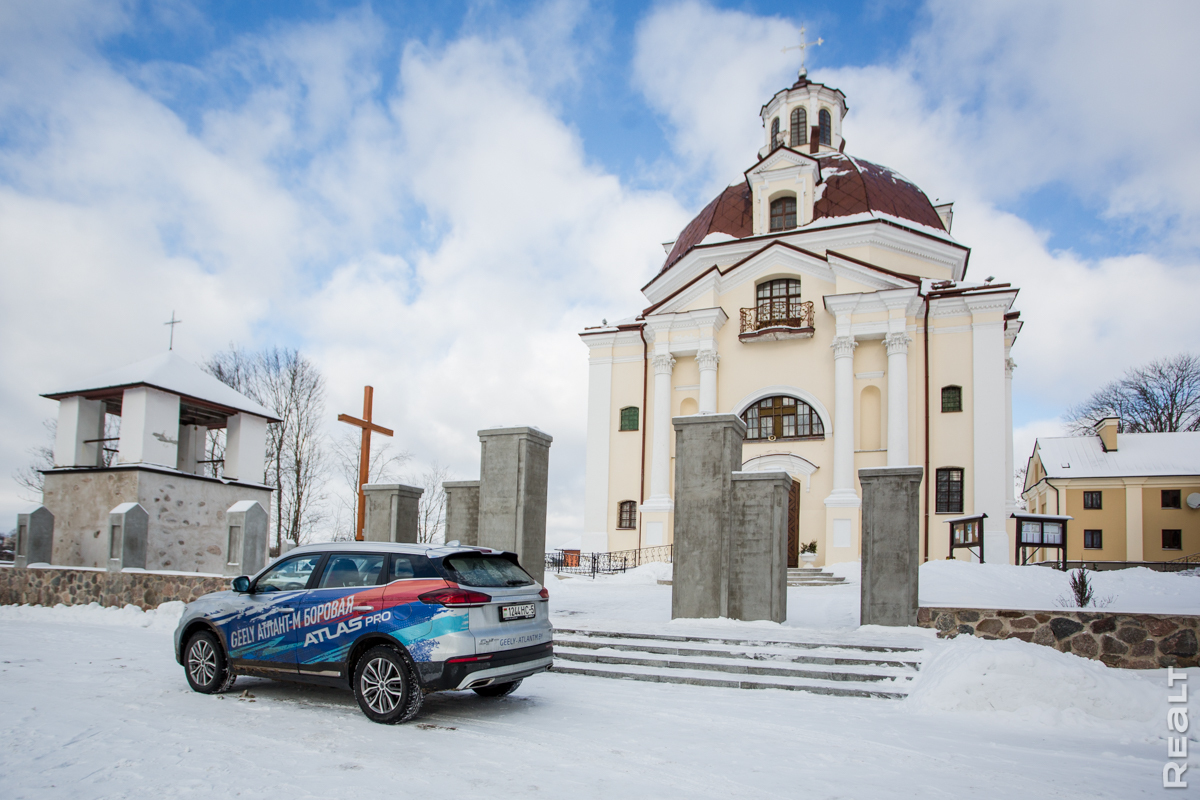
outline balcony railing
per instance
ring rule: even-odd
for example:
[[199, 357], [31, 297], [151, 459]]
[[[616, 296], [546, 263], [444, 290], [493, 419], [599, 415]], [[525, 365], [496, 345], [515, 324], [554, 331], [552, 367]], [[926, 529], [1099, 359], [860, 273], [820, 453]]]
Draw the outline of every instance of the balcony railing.
[[800, 301], [785, 299], [766, 301], [753, 308], [741, 308], [740, 338], [744, 340], [760, 338], [771, 339], [794, 338], [808, 338], [814, 334], [814, 305], [812, 301]]

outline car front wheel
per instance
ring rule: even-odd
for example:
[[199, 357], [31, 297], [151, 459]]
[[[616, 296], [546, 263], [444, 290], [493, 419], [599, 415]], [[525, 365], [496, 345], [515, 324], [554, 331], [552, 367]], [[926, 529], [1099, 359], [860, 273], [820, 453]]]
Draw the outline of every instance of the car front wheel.
[[419, 712], [424, 697], [414, 670], [405, 658], [394, 648], [381, 644], [369, 650], [358, 660], [354, 674], [354, 692], [361, 710], [370, 720], [384, 724], [395, 724], [409, 721]]
[[229, 689], [236, 679], [236, 675], [229, 669], [228, 661], [217, 637], [211, 631], [201, 631], [192, 636], [187, 646], [184, 662], [188, 682], [194, 691], [207, 694], [213, 694], [223, 692]]

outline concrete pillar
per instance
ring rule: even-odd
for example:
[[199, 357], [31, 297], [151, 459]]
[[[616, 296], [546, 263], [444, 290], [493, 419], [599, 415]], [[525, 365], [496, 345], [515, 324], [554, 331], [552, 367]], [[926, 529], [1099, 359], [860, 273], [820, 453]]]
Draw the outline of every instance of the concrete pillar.
[[365, 508], [366, 514], [364, 537], [365, 541], [415, 543], [419, 541], [419, 502], [424, 489], [398, 484], [365, 484], [363, 488], [366, 504]]
[[793, 482], [791, 475], [784, 471], [766, 472], [733, 472], [729, 536], [730, 550], [728, 618], [743, 620], [770, 620], [781, 624], [787, 619], [787, 525], [789, 493]]
[[1013, 415], [1012, 388], [1013, 372], [1016, 366], [1015, 362], [1011, 357], [1007, 357], [1008, 349], [1006, 345], [1005, 372], [1005, 473], [1007, 478], [1006, 487], [1007, 491], [1005, 497], [1006, 518], [1010, 517], [1013, 512], [1017, 510], [1015, 482], [1015, 469], [1013, 445]]
[[479, 546], [515, 552], [525, 570], [541, 583], [544, 575], [549, 448], [553, 440], [548, 434], [531, 427], [514, 427], [479, 431], [482, 449], [479, 503]]
[[745, 423], [733, 413], [677, 417], [673, 420], [676, 435], [674, 547], [674, 570], [672, 600], [672, 618], [712, 618], [729, 616], [731, 529], [732, 475], [743, 466], [742, 448], [746, 430]]
[[81, 397], [70, 397], [60, 400], [54, 448], [54, 466], [59, 467], [95, 467], [101, 463], [103, 443], [96, 441], [104, 436], [105, 411], [103, 402], [87, 400]]
[[110, 572], [119, 572], [125, 568], [145, 569], [148, 540], [148, 530], [149, 514], [139, 503], [127, 502], [114, 507], [109, 513], [109, 523], [108, 527], [109, 541], [107, 566]]
[[447, 542], [456, 541], [465, 546], [479, 546], [479, 536], [480, 481], [455, 481], [442, 483], [446, 494], [447, 502], [445, 526], [445, 538]]
[[667, 353], [660, 353], [653, 358], [654, 376], [654, 421], [651, 464], [650, 496], [640, 510], [655, 512], [672, 510], [673, 504], [670, 494], [671, 377], [676, 360]]
[[253, 483], [263, 483], [265, 475], [266, 419], [245, 413], [240, 413], [228, 418], [223, 473], [225, 479]]
[[863, 468], [858, 473], [863, 492], [860, 625], [912, 626], [917, 624], [918, 598], [918, 570], [920, 563], [920, 490], [923, 468], [918, 466]]
[[40, 505], [30, 511], [17, 515], [17, 547], [15, 561], [15, 567], [23, 567], [37, 563], [50, 563], [52, 558], [53, 544], [54, 516], [45, 506]]
[[228, 575], [254, 575], [266, 566], [268, 554], [269, 514], [257, 501], [239, 501], [226, 510], [226, 521], [228, 534], [226, 551], [227, 564], [224, 572]]
[[[608, 528], [610, 444], [613, 433], [612, 400], [612, 376], [613, 368], [612, 345], [616, 337], [612, 335], [584, 337], [590, 348], [588, 388], [587, 442], [586, 447], [583, 549], [593, 552], [608, 551]], [[639, 419], [639, 425], [645, 425], [645, 419]], [[449, 527], [449, 510], [446, 521]]]
[[908, 375], [907, 355], [910, 339], [905, 333], [894, 333], [887, 336], [884, 341], [887, 353], [888, 422], [887, 443], [887, 466], [904, 466], [909, 464], [909, 452]]
[[986, 297], [979, 300], [965, 300], [972, 311], [972, 391], [971, 408], [973, 428], [973, 505], [971, 513], [989, 515], [984, 521], [984, 535], [988, 538], [985, 549], [989, 553], [1005, 553], [1005, 559], [1011, 558], [1013, 548], [1009, 546], [1005, 513], [1007, 492], [1005, 487], [1012, 484], [1012, 474], [1005, 474], [1006, 439], [1011, 440], [1011, 429], [1005, 428], [1005, 348], [1003, 312], [996, 300]]
[[838, 336], [833, 341], [835, 365], [835, 387], [833, 488], [826, 505], [858, 505], [858, 498], [854, 486], [854, 396], [853, 353], [857, 345], [852, 336]]
[[175, 469], [178, 462], [179, 408], [179, 396], [143, 386], [124, 390], [121, 414], [122, 418], [118, 449], [118, 464], [146, 463]]
[[717, 413], [717, 370], [720, 358], [715, 348], [698, 351], [696, 359], [699, 369], [700, 378], [699, 401], [699, 412], [705, 414]]
[[203, 464], [199, 463], [205, 459], [208, 427], [193, 425], [179, 425], [177, 456], [177, 470], [189, 474], [204, 474]]

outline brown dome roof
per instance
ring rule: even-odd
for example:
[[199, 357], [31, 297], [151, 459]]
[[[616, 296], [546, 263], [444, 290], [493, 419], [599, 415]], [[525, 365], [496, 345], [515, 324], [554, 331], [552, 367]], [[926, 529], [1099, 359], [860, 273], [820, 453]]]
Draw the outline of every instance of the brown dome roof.
[[[827, 152], [813, 156], [818, 160], [820, 176], [814, 208], [814, 221], [866, 213], [887, 215], [917, 223], [938, 230], [946, 230], [931, 202], [921, 189], [891, 169], [837, 152]], [[727, 188], [701, 211], [680, 234], [665, 262], [663, 272], [713, 232], [724, 233], [739, 239], [752, 236], [752, 201], [748, 184], [740, 184]]]

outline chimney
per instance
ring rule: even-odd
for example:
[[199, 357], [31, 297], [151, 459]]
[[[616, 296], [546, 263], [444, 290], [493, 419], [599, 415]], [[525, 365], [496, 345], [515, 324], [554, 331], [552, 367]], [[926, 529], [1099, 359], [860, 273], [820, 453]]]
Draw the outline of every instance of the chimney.
[[1115, 452], [1118, 448], [1118, 430], [1120, 421], [1118, 417], [1106, 417], [1100, 421], [1096, 428], [1096, 432], [1101, 440], [1102, 449], [1106, 452]]

